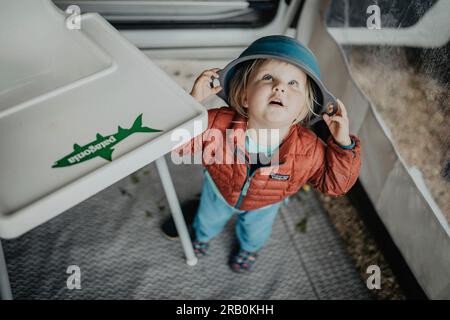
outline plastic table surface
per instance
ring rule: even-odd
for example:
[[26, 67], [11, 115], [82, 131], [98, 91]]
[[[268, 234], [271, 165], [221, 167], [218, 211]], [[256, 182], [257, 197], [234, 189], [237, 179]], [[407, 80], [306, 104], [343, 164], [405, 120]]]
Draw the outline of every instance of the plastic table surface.
[[[43, 223], [171, 151], [181, 141], [172, 141], [171, 136], [176, 129], [186, 129], [193, 137], [204, 130], [207, 123], [207, 111], [99, 15], [89, 13], [81, 15], [81, 30], [66, 28], [66, 16], [48, 0], [26, 1], [27, 8], [23, 11], [22, 2], [10, 1], [11, 9], [0, 12], [0, 71], [0, 191], [0, 238], [14, 238]], [[202, 124], [200, 132], [196, 120]]]

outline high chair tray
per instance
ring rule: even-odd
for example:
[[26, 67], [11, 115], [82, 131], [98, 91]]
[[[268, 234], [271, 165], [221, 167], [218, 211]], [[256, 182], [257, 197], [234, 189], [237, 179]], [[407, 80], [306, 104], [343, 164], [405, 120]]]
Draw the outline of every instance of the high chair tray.
[[66, 27], [64, 14], [49, 1], [30, 1], [27, 10], [20, 10], [20, 2], [13, 2], [7, 14], [1, 14], [0, 93], [0, 238], [11, 238], [16, 237], [52, 218], [169, 152], [182, 141], [170, 139], [175, 129], [185, 129], [193, 136], [206, 129], [207, 119], [206, 110], [99, 15], [90, 13], [81, 15], [81, 30], [72, 30]]

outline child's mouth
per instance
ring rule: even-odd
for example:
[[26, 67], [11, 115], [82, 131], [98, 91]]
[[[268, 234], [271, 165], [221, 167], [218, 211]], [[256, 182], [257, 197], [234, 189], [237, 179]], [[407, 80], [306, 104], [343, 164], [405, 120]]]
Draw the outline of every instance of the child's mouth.
[[281, 100], [273, 100], [271, 101], [270, 101], [269, 105], [272, 105], [280, 107], [284, 107], [283, 102], [282, 104]]

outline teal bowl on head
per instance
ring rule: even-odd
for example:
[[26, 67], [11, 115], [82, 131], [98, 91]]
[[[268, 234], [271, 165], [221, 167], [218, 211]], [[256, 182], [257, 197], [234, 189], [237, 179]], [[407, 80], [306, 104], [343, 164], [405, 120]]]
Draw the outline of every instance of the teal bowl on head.
[[229, 98], [229, 84], [237, 70], [246, 62], [248, 63], [255, 59], [278, 59], [292, 64], [298, 67], [305, 72], [312, 82], [315, 97], [314, 112], [320, 115], [326, 113], [331, 116], [337, 112], [337, 102], [335, 98], [326, 88], [321, 80], [320, 70], [315, 56], [310, 49], [295, 39], [291, 37], [280, 35], [272, 35], [263, 37], [250, 44], [248, 48], [244, 50], [238, 58], [232, 61], [223, 69], [218, 72], [220, 84], [223, 90], [216, 94], [230, 105]]

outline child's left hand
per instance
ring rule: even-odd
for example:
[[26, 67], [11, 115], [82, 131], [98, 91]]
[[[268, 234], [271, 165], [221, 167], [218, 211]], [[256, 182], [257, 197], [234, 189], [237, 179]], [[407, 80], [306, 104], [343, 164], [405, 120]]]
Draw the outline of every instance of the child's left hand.
[[345, 107], [343, 103], [337, 98], [338, 106], [338, 110], [335, 115], [331, 116], [331, 117], [326, 114], [323, 115], [323, 118], [328, 127], [336, 142], [342, 146], [348, 146], [352, 143], [351, 139], [349, 135], [349, 120], [347, 116], [347, 112]]

